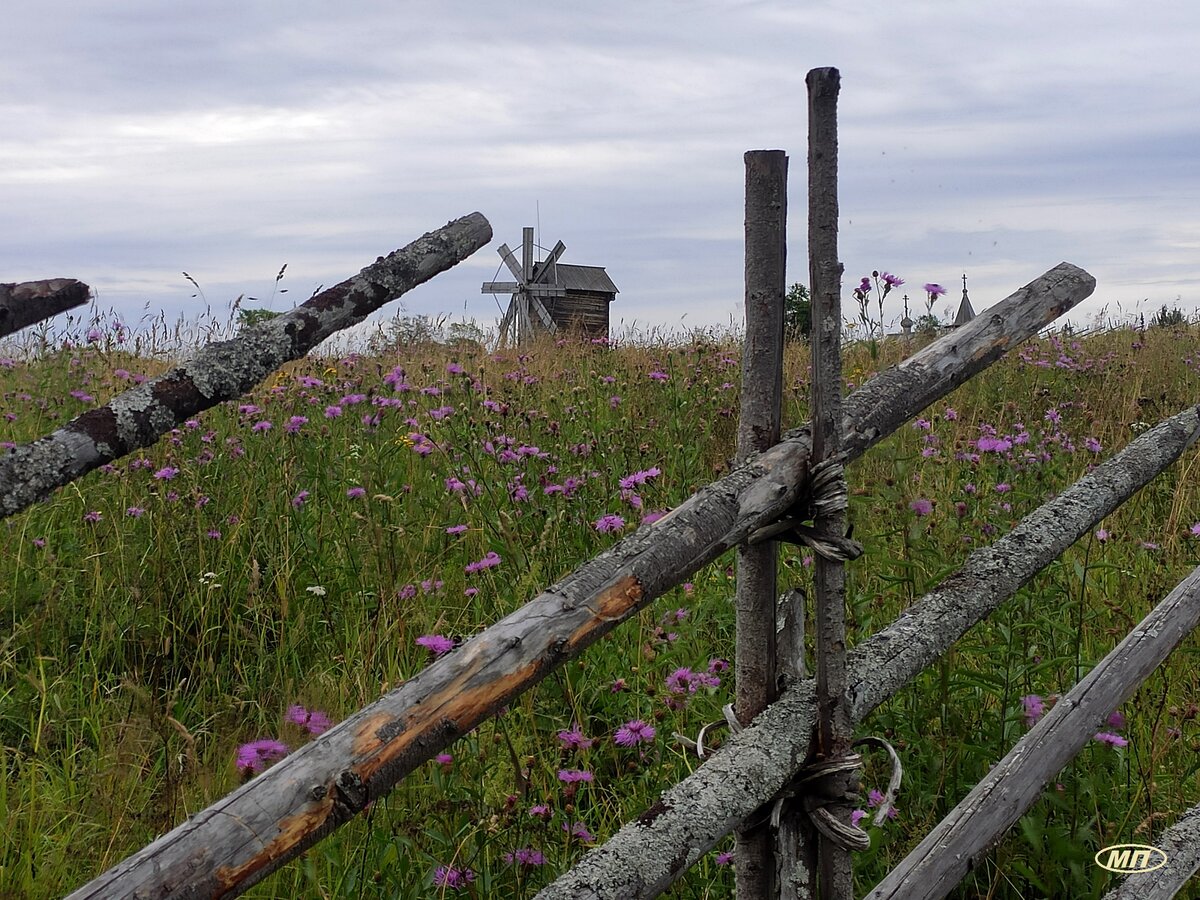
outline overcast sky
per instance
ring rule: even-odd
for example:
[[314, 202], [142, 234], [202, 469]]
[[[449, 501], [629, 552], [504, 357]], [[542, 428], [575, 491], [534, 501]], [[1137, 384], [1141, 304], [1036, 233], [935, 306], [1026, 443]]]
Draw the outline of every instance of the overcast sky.
[[507, 299], [480, 294], [480, 283], [497, 274], [499, 242], [519, 245], [522, 225], [538, 225], [540, 245], [567, 244], [563, 262], [604, 266], [621, 291], [612, 310], [615, 329], [729, 326], [742, 320], [744, 150], [781, 147], [791, 154], [789, 281], [808, 281], [805, 239], [806, 71], [820, 65], [840, 68], [841, 249], [846, 292], [873, 267], [900, 275], [916, 308], [927, 280], [945, 284], [956, 302], [965, 271], [976, 309], [987, 307], [1064, 259], [1088, 269], [1099, 279], [1096, 293], [1074, 318], [1086, 323], [1103, 307], [1114, 317], [1176, 304], [1195, 311], [1200, 298], [1200, 5], [1193, 2], [1004, 2], [689, 2], [494, 3], [477, 0], [258, 3], [253, 0], [6, 0], [0, 73], [0, 282], [75, 276], [96, 288], [100, 305], [136, 324], [145, 309], [193, 317], [204, 307], [181, 272], [191, 273], [215, 308], [244, 293], [266, 303], [281, 265], [288, 271], [269, 307], [282, 310], [451, 219], [479, 209], [494, 225], [494, 244], [403, 298], [408, 313], [473, 317], [492, 326]]

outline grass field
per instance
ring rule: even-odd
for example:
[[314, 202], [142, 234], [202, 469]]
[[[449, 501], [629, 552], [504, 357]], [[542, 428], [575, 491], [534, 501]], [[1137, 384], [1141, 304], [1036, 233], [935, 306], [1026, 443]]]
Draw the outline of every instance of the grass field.
[[[736, 344], [700, 338], [685, 344], [607, 348], [567, 341], [492, 354], [467, 341], [299, 362], [247, 397], [190, 421], [151, 449], [109, 465], [0, 525], [0, 761], [0, 897], [52, 898], [80, 885], [426, 665], [433, 655], [521, 605], [538, 591], [726, 470], [733, 453], [740, 363]], [[731, 556], [710, 566], [403, 782], [389, 798], [247, 894], [252, 897], [526, 897], [698, 765], [671, 736], [694, 733], [732, 699], [734, 571]], [[849, 469], [853, 523], [868, 552], [848, 569], [848, 616], [853, 641], [879, 630], [964, 558], [1152, 424], [1200, 398], [1200, 335], [1195, 325], [1032, 341], [930, 409]], [[894, 814], [855, 862], [861, 890], [873, 884], [946, 813], [1026, 729], [1038, 697], [1050, 704], [1098, 660], [1200, 559], [1200, 460], [1194, 448], [863, 725], [862, 734], [887, 734], [903, 756], [906, 779]], [[1091, 862], [1102, 845], [1149, 842], [1200, 797], [1200, 643], [1191, 637], [1122, 709], [1107, 739], [1093, 741], [956, 896], [1099, 897], [1112, 878]], [[0, 361], [0, 438], [29, 441], [163, 366], [125, 351], [107, 333], [91, 344]], [[669, 895], [688, 899], [732, 895], [731, 841], [702, 861]], [[785, 423], [807, 419], [807, 349], [788, 349]], [[845, 375], [855, 386], [907, 352], [900, 340], [886, 340], [876, 361], [862, 344], [847, 349]], [[792, 546], [781, 551], [784, 584], [809, 584], [812, 560]], [[870, 769], [863, 787], [884, 788], [886, 774]]]

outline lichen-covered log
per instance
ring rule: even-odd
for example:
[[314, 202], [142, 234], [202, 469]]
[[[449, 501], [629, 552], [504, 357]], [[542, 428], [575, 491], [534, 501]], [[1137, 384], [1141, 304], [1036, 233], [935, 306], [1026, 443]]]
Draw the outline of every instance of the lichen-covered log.
[[[663, 593], [786, 512], [803, 491], [809, 447], [806, 429], [797, 429], [787, 439], [696, 494], [662, 520], [642, 528], [405, 683], [71, 895], [74, 900], [136, 895], [145, 898], [233, 896], [292, 858], [390, 790], [404, 775], [489, 717], [560, 664], [572, 658]], [[853, 459], [912, 416], [1091, 293], [1095, 279], [1065, 262], [1002, 302], [989, 313], [864, 385], [845, 405], [846, 450]]]
[[75, 279], [57, 278], [23, 283], [0, 283], [0, 338], [26, 327], [70, 309], [87, 303], [90, 297], [90, 287]]
[[1168, 900], [1177, 896], [1184, 886], [1200, 868], [1200, 805], [1192, 807], [1172, 826], [1153, 841], [1153, 845], [1167, 854], [1166, 864], [1160, 869], [1151, 872], [1134, 874], [1127, 877], [1120, 887], [1104, 896], [1104, 900]]
[[353, 277], [318, 294], [296, 308], [225, 341], [208, 344], [183, 365], [115, 397], [105, 405], [82, 414], [49, 435], [0, 456], [0, 518], [6, 517], [49, 495], [55, 489], [133, 450], [153, 444], [160, 436], [201, 411], [246, 393], [285, 362], [300, 358], [333, 333], [359, 322], [388, 302], [458, 263], [491, 240], [492, 231], [484, 215], [474, 212], [422, 237], [372, 264]]
[[[1088, 743], [1119, 704], [1126, 700], [1200, 622], [1200, 567], [1181, 582], [1128, 636], [1059, 701], [897, 866], [864, 899], [868, 900], [938, 900], [945, 897], [1040, 796], [1046, 784]], [[1158, 872], [1146, 874], [1143, 884], [1155, 884], [1162, 876]]]
[[[850, 654], [848, 686], [852, 721], [859, 722], [938, 658], [972, 626], [982, 620], [1048, 564], [1181, 455], [1200, 435], [1200, 406], [1186, 410], [1142, 434], [1118, 454], [1025, 518], [1009, 533], [990, 546], [973, 552], [961, 569], [947, 578], [891, 625], [859, 644]], [[537, 895], [542, 900], [587, 900], [593, 898], [647, 898], [657, 896], [733, 828], [783, 789], [805, 758], [813, 736], [815, 685], [810, 679], [788, 689], [752, 726], [731, 737], [724, 748], [684, 781], [664, 792], [655, 806], [583, 858], [576, 867]]]

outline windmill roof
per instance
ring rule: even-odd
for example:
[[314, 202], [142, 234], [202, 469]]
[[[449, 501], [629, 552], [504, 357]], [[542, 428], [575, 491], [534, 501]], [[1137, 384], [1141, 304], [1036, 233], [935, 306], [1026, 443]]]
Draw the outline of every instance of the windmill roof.
[[[568, 289], [606, 293], [619, 293], [618, 289], [603, 267], [573, 265], [557, 263], [549, 274], [544, 283], [555, 284]], [[535, 266], [534, 276], [535, 282], [542, 267], [540, 263]]]

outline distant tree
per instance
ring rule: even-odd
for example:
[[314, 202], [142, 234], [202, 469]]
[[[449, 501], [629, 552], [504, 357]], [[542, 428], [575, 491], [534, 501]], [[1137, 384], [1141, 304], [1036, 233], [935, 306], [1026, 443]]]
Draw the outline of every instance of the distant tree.
[[1169, 308], [1164, 304], [1159, 311], [1153, 317], [1151, 321], [1151, 326], [1165, 328], [1178, 327], [1186, 324], [1186, 317], [1183, 311], [1177, 307]]
[[784, 317], [785, 339], [790, 342], [809, 339], [811, 331], [811, 301], [807, 287], [801, 283], [794, 283], [788, 291], [785, 297], [785, 308]]
[[248, 328], [257, 325], [281, 315], [279, 312], [258, 308], [240, 308], [237, 313], [238, 323], [241, 328]]
[[938, 316], [931, 313], [927, 313], [919, 316], [914, 324], [915, 331], [919, 334], [926, 335], [936, 335], [942, 327], [942, 323]]

